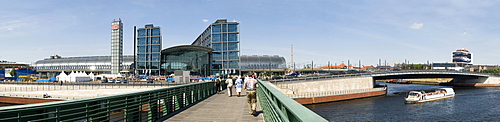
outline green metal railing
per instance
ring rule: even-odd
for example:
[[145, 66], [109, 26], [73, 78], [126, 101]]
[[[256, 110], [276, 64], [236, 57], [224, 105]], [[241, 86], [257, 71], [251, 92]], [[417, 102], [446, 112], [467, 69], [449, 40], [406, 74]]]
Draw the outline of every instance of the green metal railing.
[[274, 122], [306, 122], [304, 121], [311, 122], [324, 122], [328, 121], [297, 102], [292, 99], [263, 81], [259, 80], [259, 88], [257, 89], [257, 93], [259, 101], [264, 113], [264, 117], [265, 121]]
[[212, 95], [216, 92], [216, 88], [214, 86], [214, 82], [201, 82], [170, 87], [132, 93], [99, 97], [74, 100], [52, 102], [46, 103], [23, 105], [0, 107], [0, 121], [3, 122], [7, 121], [18, 122], [57, 121], [116, 121], [133, 122], [155, 121], [165, 116], [170, 115], [175, 112], [194, 103], [202, 100]]

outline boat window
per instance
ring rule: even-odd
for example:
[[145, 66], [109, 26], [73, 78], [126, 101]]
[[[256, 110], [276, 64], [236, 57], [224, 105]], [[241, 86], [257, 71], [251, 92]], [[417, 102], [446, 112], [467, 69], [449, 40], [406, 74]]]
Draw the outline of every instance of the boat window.
[[417, 93], [410, 93], [409, 96], [417, 96], [419, 94]]

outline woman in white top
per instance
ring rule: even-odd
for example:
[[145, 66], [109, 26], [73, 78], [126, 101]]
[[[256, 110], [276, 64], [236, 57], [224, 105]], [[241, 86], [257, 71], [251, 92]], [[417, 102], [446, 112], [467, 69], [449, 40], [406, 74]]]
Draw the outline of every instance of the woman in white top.
[[228, 92], [228, 96], [231, 97], [232, 96], [232, 92], [231, 94], [233, 85], [232, 77], [229, 77], [225, 82], [227, 85]]
[[242, 86], [244, 85], [242, 85], [244, 81], [244, 79], [246, 78], [242, 77], [237, 79], [235, 84], [236, 88], [236, 92], [238, 97], [240, 97], [241, 92], [242, 90]]

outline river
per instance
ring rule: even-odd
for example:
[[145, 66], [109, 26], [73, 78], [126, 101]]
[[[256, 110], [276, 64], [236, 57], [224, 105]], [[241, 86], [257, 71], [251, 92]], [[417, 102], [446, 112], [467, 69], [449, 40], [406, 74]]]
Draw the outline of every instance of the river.
[[384, 96], [336, 102], [327, 103], [305, 106], [330, 121], [500, 121], [500, 87], [469, 88], [459, 87], [454, 88], [456, 95], [455, 97], [451, 98], [424, 103], [412, 104], [405, 104], [404, 98], [407, 92], [411, 90], [420, 90], [431, 91], [437, 88], [446, 87], [446, 86], [425, 85], [411, 84], [387, 84], [388, 88], [387, 95]]

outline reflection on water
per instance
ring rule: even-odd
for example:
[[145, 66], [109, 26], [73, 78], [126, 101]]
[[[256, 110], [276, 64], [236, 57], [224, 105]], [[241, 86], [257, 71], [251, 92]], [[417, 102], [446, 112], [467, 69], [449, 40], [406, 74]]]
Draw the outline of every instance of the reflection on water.
[[431, 91], [437, 88], [448, 87], [445, 86], [419, 85], [415, 84], [388, 84], [388, 95], [379, 97], [327, 103], [306, 106], [323, 117], [331, 121], [465, 121], [496, 121], [500, 120], [500, 87], [482, 88], [454, 88], [456, 93], [456, 97], [424, 103], [414, 104], [405, 104], [404, 97], [409, 90], [420, 90]]

